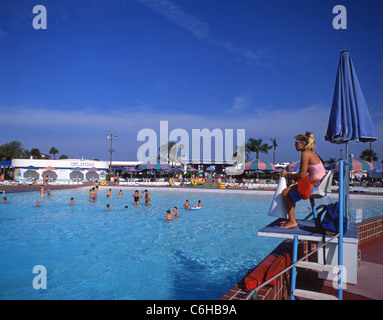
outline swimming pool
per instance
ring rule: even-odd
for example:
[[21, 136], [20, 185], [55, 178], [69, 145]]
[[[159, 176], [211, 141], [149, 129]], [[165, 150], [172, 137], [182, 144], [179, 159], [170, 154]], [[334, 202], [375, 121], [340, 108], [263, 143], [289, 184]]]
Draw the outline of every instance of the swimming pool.
[[[6, 195], [9, 203], [0, 206], [0, 266], [2, 273], [0, 280], [0, 299], [218, 299], [242, 278], [244, 274], [262, 260], [281, 240], [258, 237], [256, 231], [274, 219], [266, 215], [273, 195], [269, 192], [237, 192], [201, 190], [197, 192], [186, 189], [168, 190], [149, 189], [152, 195], [151, 206], [147, 208], [142, 200], [139, 207], [134, 207], [132, 195], [136, 188], [114, 188], [111, 200], [106, 198], [107, 188], [101, 188], [97, 202], [91, 204], [88, 199], [89, 188], [70, 190], [53, 190], [52, 195], [41, 200], [39, 192], [10, 193]], [[47, 290], [35, 290], [31, 284], [35, 275], [31, 272], [35, 265], [43, 265], [47, 271]], [[179, 207], [180, 218], [168, 223], [164, 220], [166, 209], [172, 210], [173, 206]], [[194, 206], [199, 199], [205, 205], [202, 210], [185, 211], [182, 206], [187, 198]], [[381, 204], [380, 198], [364, 201], [364, 207], [373, 208]], [[297, 216], [305, 216], [308, 203], [302, 201], [297, 208]], [[123, 190], [122, 200], [117, 197], [119, 189]], [[76, 201], [74, 206], [69, 205], [71, 196]], [[42, 207], [33, 207], [38, 199]], [[106, 204], [110, 204], [110, 211], [106, 211]], [[145, 188], [139, 187], [140, 193]]]

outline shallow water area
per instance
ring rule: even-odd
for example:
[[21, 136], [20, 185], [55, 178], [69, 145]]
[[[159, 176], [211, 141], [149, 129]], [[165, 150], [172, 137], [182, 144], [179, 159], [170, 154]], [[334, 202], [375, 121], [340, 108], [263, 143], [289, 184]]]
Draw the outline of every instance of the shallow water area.
[[[136, 188], [113, 188], [112, 199], [105, 198], [108, 188], [104, 187], [99, 190], [97, 203], [90, 203], [88, 198], [89, 188], [71, 190], [53, 190], [51, 196], [41, 199], [39, 192], [7, 193], [8, 204], [0, 205], [0, 267], [2, 271], [0, 282], [0, 299], [218, 299], [269, 253], [281, 240], [257, 237], [257, 230], [275, 219], [267, 216], [273, 192], [229, 192], [193, 191], [185, 189], [164, 189], [148, 188], [152, 196], [151, 205], [146, 207], [142, 198], [139, 206], [133, 206], [133, 193]], [[47, 271], [47, 289], [35, 290], [31, 284], [36, 275], [31, 272], [36, 265], [43, 265]], [[178, 207], [180, 217], [169, 223], [165, 222], [165, 213], [168, 209], [172, 211], [174, 206]], [[204, 206], [203, 210], [185, 210], [182, 206], [186, 199], [195, 206], [200, 199]], [[306, 215], [307, 202], [303, 202], [297, 207], [298, 215]], [[123, 191], [122, 199], [117, 198], [119, 189]], [[74, 197], [75, 205], [69, 205], [70, 197]], [[35, 201], [40, 201], [42, 207], [34, 207]], [[136, 189], [143, 195], [144, 186]], [[111, 207], [110, 211], [105, 210], [108, 203]]]

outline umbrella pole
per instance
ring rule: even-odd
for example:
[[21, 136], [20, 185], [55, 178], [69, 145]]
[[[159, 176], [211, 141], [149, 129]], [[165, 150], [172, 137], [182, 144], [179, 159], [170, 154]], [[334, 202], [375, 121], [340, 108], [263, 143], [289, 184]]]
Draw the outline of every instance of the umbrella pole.
[[345, 213], [349, 221], [350, 221], [349, 202], [349, 190], [350, 174], [349, 155], [349, 143], [347, 140], [346, 145], [346, 157], [345, 176], [345, 200]]

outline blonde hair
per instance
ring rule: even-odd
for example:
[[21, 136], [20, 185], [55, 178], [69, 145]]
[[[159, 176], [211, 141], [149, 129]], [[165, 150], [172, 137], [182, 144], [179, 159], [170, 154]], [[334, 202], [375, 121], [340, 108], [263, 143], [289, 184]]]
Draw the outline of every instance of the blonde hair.
[[305, 145], [304, 149], [307, 150], [313, 150], [315, 147], [315, 143], [314, 136], [312, 132], [307, 132], [304, 134], [300, 134], [296, 136], [295, 137], [296, 140], [302, 141], [306, 144]]

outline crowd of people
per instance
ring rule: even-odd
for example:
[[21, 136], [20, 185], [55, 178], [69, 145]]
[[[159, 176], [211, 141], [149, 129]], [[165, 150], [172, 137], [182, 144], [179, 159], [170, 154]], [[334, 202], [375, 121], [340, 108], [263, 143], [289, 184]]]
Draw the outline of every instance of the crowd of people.
[[[132, 196], [134, 206], [140, 206], [140, 199], [144, 199], [146, 207], [151, 205], [151, 195], [147, 189], [146, 189], [141, 193], [145, 193], [145, 196], [142, 196], [139, 192], [139, 190], [135, 190]], [[168, 210], [166, 211], [165, 220], [169, 222], [174, 219], [179, 218], [179, 212], [177, 207], [173, 207], [173, 211]], [[97, 184], [89, 190], [89, 201], [94, 204], [97, 200], [99, 188]], [[43, 184], [39, 191], [41, 199], [43, 199], [45, 195], [51, 196], [50, 190], [45, 183], [45, 188]], [[203, 206], [200, 199], [195, 207], [189, 203], [189, 200], [186, 200], [183, 206], [186, 210], [194, 208], [202, 208]], [[106, 194], [106, 198], [109, 199], [112, 197], [112, 189], [109, 189]], [[118, 193], [118, 198], [122, 200], [123, 191], [120, 189]], [[75, 203], [73, 196], [70, 199], [69, 205], [73, 206]], [[7, 198], [3, 196], [2, 205], [8, 203]], [[36, 201], [34, 207], [40, 207], [41, 205], [39, 201]], [[106, 210], [109, 211], [111, 207], [109, 203], [106, 206]], [[127, 204], [123, 209], [128, 209]]]
[[[146, 193], [144, 197], [139, 193], [139, 190], [135, 190], [132, 196], [134, 206], [140, 206], [140, 199], [145, 199], [145, 206], [149, 206], [151, 203], [151, 195], [146, 188], [142, 193]], [[179, 212], [177, 207], [173, 207], [173, 211], [171, 214], [170, 210], [166, 210], [165, 221], [169, 222], [174, 219], [179, 218]], [[98, 186], [90, 188], [89, 197], [89, 201], [94, 203], [97, 199], [98, 190]], [[184, 205], [183, 205], [185, 209], [196, 208], [201, 208], [204, 206], [199, 199], [197, 206], [191, 205], [187, 199]], [[106, 198], [109, 199], [112, 197], [112, 189], [109, 189], [106, 194]], [[118, 194], [118, 198], [121, 200], [123, 193], [121, 189]], [[111, 210], [110, 209], [110, 204], [107, 204], [107, 211]], [[71, 205], [74, 204], [73, 198], [71, 198]], [[128, 209], [128, 205], [123, 208]]]

